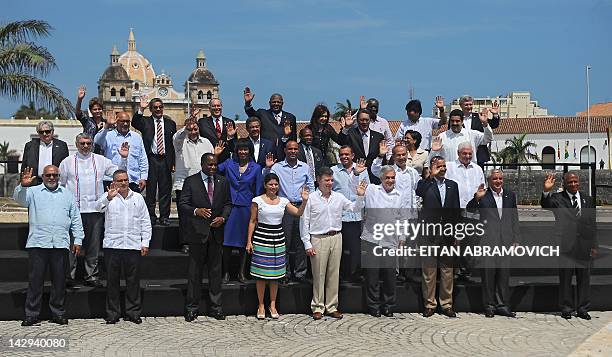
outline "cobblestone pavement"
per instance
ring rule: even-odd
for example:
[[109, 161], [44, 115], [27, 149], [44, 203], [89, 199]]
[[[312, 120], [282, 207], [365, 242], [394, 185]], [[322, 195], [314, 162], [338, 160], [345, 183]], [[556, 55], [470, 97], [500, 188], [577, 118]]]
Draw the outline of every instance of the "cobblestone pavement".
[[[456, 320], [437, 315], [428, 319], [412, 313], [396, 314], [394, 318], [375, 318], [361, 314], [349, 314], [343, 320], [325, 319], [317, 322], [305, 315], [284, 315], [277, 321], [272, 320], [260, 321], [251, 316], [231, 316], [223, 322], [201, 316], [195, 323], [186, 323], [182, 317], [148, 318], [140, 325], [122, 321], [116, 325], [105, 325], [102, 320], [71, 320], [68, 326], [58, 326], [44, 321], [41, 326], [22, 328], [18, 321], [0, 322], [0, 333], [2, 340], [0, 355], [23, 356], [55, 355], [68, 356], [104, 355], [109, 356], [180, 356], [203, 355], [240, 356], [244, 355], [269, 356], [281, 355], [286, 356], [407, 355], [430, 356], [440, 355], [469, 356], [491, 355], [498, 356], [567, 356], [583, 344], [589, 344], [589, 355], [609, 355], [610, 349], [597, 348], [598, 345], [609, 345], [612, 340], [612, 312], [593, 312], [591, 322], [578, 319], [565, 320], [553, 314], [519, 313], [517, 319], [496, 317], [490, 320], [479, 314], [461, 313]], [[68, 350], [36, 351], [29, 349], [8, 349], [7, 338], [36, 338], [59, 337], [68, 340]]]

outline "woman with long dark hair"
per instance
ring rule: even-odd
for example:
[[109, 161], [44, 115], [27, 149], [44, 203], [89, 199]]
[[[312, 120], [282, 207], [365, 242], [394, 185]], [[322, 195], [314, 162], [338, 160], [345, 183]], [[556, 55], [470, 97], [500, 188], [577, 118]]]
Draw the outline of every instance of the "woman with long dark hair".
[[331, 158], [328, 150], [330, 145], [330, 139], [337, 143], [338, 143], [338, 135], [334, 128], [328, 123], [331, 117], [329, 109], [323, 104], [319, 104], [314, 108], [309, 125], [306, 126], [311, 129], [313, 136], [312, 146], [316, 147], [322, 151], [324, 159], [324, 166], [329, 166], [335, 164], [336, 160]]

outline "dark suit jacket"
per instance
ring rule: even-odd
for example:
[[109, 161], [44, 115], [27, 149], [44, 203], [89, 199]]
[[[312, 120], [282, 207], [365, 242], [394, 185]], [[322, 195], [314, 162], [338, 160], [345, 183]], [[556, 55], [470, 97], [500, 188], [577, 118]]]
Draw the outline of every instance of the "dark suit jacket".
[[581, 216], [576, 217], [571, 201], [566, 191], [554, 193], [547, 197], [541, 196], [541, 206], [552, 211], [555, 217], [556, 223], [554, 234], [560, 245], [561, 252], [575, 259], [582, 260], [590, 260], [590, 252], [592, 248], [598, 249], [598, 243], [596, 237], [596, 212], [594, 200], [584, 192], [580, 192], [581, 208]]
[[[224, 224], [217, 228], [211, 228], [210, 224], [215, 217], [223, 217], [227, 222], [232, 206], [232, 202], [229, 185], [225, 177], [216, 175], [214, 179], [214, 184], [213, 203], [210, 202], [207, 191], [200, 172], [190, 176], [185, 179], [178, 204], [178, 208], [185, 219], [187, 223], [187, 241], [191, 243], [206, 243], [209, 237], [216, 240], [217, 243], [222, 244], [224, 235]], [[210, 218], [204, 218], [194, 215], [195, 208], [212, 208], [212, 214]]]
[[[156, 138], [156, 133], [154, 119], [152, 116], [146, 117], [136, 112], [132, 119], [132, 126], [136, 129], [141, 132], [147, 156], [151, 155], [151, 147]], [[173, 136], [177, 131], [175, 122], [165, 115], [163, 117], [164, 125], [165, 161], [171, 170], [175, 164], [175, 152], [173, 144]]]
[[338, 143], [341, 145], [350, 145], [353, 149], [355, 162], [359, 159], [365, 159], [368, 170], [370, 182], [374, 184], [380, 184], [380, 179], [372, 173], [371, 166], [373, 162], [379, 154], [379, 146], [380, 142], [385, 140], [383, 134], [373, 130], [370, 130], [371, 137], [370, 137], [368, 153], [364, 152], [362, 135], [360, 130], [358, 127], [349, 128], [348, 134], [345, 134], [341, 131], [338, 135]]
[[494, 246], [509, 246], [513, 243], [520, 242], [520, 234], [517, 205], [516, 197], [515, 193], [504, 188], [503, 190], [502, 203], [503, 212], [501, 220], [492, 191], [489, 187], [485, 196], [478, 202], [474, 197], [466, 206], [469, 211], [478, 211], [480, 214], [480, 220], [484, 223], [485, 231], [485, 238], [481, 241], [481, 245]]
[[[207, 138], [211, 142], [213, 146], [216, 146], [219, 141], [217, 135], [215, 125], [212, 116], [208, 116], [199, 119], [198, 124], [200, 132], [200, 136]], [[233, 148], [229, 144], [227, 141], [227, 130], [226, 126], [228, 122], [235, 126], [234, 120], [228, 118], [223, 116], [222, 121], [223, 123], [221, 129], [221, 141], [225, 142], [226, 146], [224, 150], [218, 159], [219, 163], [223, 162], [231, 157], [231, 153], [233, 152]]]
[[[324, 158], [322, 152], [318, 148], [311, 146], [312, 154], [314, 160], [315, 168], [315, 176], [317, 171], [318, 172], [320, 168], [324, 166]], [[307, 163], [306, 155], [305, 152], [305, 148], [303, 144], [299, 144], [299, 147], [298, 160]], [[316, 180], [316, 177], [313, 177], [313, 180]]]
[[296, 119], [294, 115], [286, 111], [282, 111], [281, 123], [279, 125], [270, 109], [259, 109], [255, 110], [252, 106], [245, 107], [245, 112], [249, 117], [254, 116], [258, 117], [261, 122], [261, 136], [271, 141], [278, 146], [280, 141], [284, 134], [284, 128], [285, 122], [289, 121], [292, 131], [289, 139], [297, 141], [297, 128]]
[[[461, 211], [460, 206], [458, 184], [454, 181], [449, 179], [445, 179], [446, 191], [444, 205], [441, 202], [441, 196], [434, 178], [427, 178], [419, 181], [417, 185], [416, 194], [423, 198], [422, 204], [421, 217], [426, 223], [439, 223], [444, 224], [448, 223], [455, 224], [459, 222], [461, 218]], [[454, 237], [450, 236], [446, 237], [436, 237], [430, 236], [426, 237], [425, 244], [432, 245], [450, 245], [454, 243]]]
[[[477, 162], [479, 165], [486, 162], [490, 160], [490, 153], [487, 145], [479, 145], [476, 152]], [[471, 129], [479, 131], [484, 133], [484, 129], [481, 122], [480, 123], [480, 118], [478, 113], [471, 113]], [[493, 129], [497, 128], [500, 124], [500, 120], [499, 116], [489, 119], [489, 126]]]
[[[32, 172], [33, 176], [39, 176], [43, 173], [38, 172], [40, 138], [33, 138], [30, 142], [26, 143], [23, 154], [21, 170], [23, 170], [27, 167], [32, 168]], [[53, 139], [52, 146], [52, 164], [58, 167], [63, 159], [65, 159], [69, 154], [68, 148], [66, 142], [58, 139]], [[38, 183], [43, 183], [40, 179]]]

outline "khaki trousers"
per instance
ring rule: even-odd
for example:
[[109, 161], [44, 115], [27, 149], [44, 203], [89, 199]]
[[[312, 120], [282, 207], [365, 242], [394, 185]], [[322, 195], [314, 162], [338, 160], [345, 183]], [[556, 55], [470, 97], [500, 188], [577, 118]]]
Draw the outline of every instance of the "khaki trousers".
[[453, 288], [454, 270], [452, 264], [446, 264], [444, 259], [440, 259], [436, 257], [426, 257], [422, 259], [422, 291], [425, 304], [425, 308], [430, 308], [435, 309], [437, 305], [435, 293], [436, 293], [436, 286], [438, 267], [439, 264], [440, 276], [439, 301], [442, 309], [452, 308], [452, 300]]
[[312, 312], [331, 313], [337, 311], [338, 301], [339, 277], [340, 264], [342, 252], [342, 236], [340, 232], [339, 234], [329, 236], [323, 235], [311, 235], [311, 243], [317, 255], [310, 257], [313, 279], [313, 295], [311, 303]]

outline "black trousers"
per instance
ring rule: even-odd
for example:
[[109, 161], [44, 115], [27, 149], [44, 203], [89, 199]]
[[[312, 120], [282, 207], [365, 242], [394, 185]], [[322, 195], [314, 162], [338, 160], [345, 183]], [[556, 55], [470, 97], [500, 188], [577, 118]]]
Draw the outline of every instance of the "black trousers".
[[52, 281], [49, 304], [50, 309], [53, 316], [63, 317], [65, 313], [64, 305], [65, 295], [65, 285], [67, 257], [68, 250], [61, 248], [28, 248], [29, 281], [25, 304], [25, 314], [26, 318], [38, 318], [40, 314], [44, 282], [45, 270], [49, 265]]
[[[182, 216], [181, 211], [177, 209], [179, 222], [179, 245], [183, 245], [187, 244], [186, 233], [183, 227], [184, 224], [186, 224]], [[178, 209], [178, 203], [180, 199], [182, 190], [175, 190], [176, 199], [177, 207]]]
[[[362, 223], [360, 220], [355, 222], [342, 222], [342, 248], [343, 252], [341, 264], [341, 276], [348, 278], [353, 277], [360, 273], [361, 259], [361, 239], [360, 239], [362, 227]], [[348, 257], [346, 254], [347, 250], [349, 252]], [[348, 264], [344, 263], [348, 260]]]
[[[493, 312], [503, 310], [509, 310], [509, 282], [510, 270], [508, 266], [489, 267], [481, 269], [482, 285], [482, 296], [484, 309]], [[503, 262], [502, 265], [506, 265]]]
[[[286, 262], [286, 271], [287, 277], [293, 276], [298, 279], [305, 278], [307, 273], [307, 261], [304, 246], [300, 236], [300, 230], [299, 225], [300, 221], [300, 217], [296, 217], [289, 214], [285, 213], [282, 220], [282, 225], [285, 236], [287, 253]], [[291, 269], [289, 254], [292, 250], [294, 253], [294, 261], [293, 272]]]
[[188, 281], [186, 301], [186, 308], [187, 312], [198, 312], [202, 293], [202, 272], [204, 264], [206, 264], [208, 274], [210, 307], [209, 314], [214, 313], [222, 313], [222, 260], [223, 248], [222, 243], [218, 243], [210, 236], [206, 242], [189, 243], [189, 260]]
[[112, 320], [116, 320], [121, 316], [120, 299], [120, 284], [121, 272], [123, 268], [126, 283], [125, 302], [125, 315], [130, 318], [134, 319], [139, 318], [142, 310], [142, 304], [140, 282], [140, 260], [141, 254], [140, 250], [116, 249], [110, 249], [106, 248], [104, 251], [104, 256], [107, 272], [107, 284], [106, 311], [107, 319]]
[[362, 254], [368, 255], [364, 270], [366, 279], [366, 303], [369, 311], [377, 311], [380, 309], [387, 309], [391, 310], [395, 304], [396, 300], [395, 289], [396, 291], [396, 274], [395, 259], [387, 257], [379, 257], [373, 256], [373, 252], [376, 245], [366, 241], [362, 241], [361, 246]]
[[170, 215], [170, 205], [172, 185], [172, 178], [171, 169], [168, 165], [165, 157], [161, 157], [156, 155], [149, 155], [148, 158], [149, 165], [148, 178], [146, 184], [146, 195], [145, 199], [150, 217], [154, 218], [156, 217], [155, 208], [158, 191], [159, 193], [159, 203], [160, 219], [167, 219]]
[[[98, 257], [101, 246], [101, 242], [104, 229], [104, 213], [93, 212], [91, 213], [81, 213], [82, 222], [84, 231], [84, 236], [82, 250], [85, 256], [85, 276], [84, 281], [93, 281], [99, 279]], [[77, 259], [76, 255], [69, 251], [69, 267], [67, 271], [67, 278], [74, 279], [76, 274]], [[71, 245], [74, 241], [74, 239], [71, 235]]]
[[[566, 263], [559, 270], [559, 278], [560, 282], [559, 289], [559, 300], [560, 310], [563, 312], [571, 312], [575, 310], [579, 313], [589, 312], [590, 306], [590, 278], [591, 262], [589, 261], [571, 264]], [[574, 274], [576, 275], [577, 307], [574, 303], [574, 291], [572, 283], [572, 278]]]

